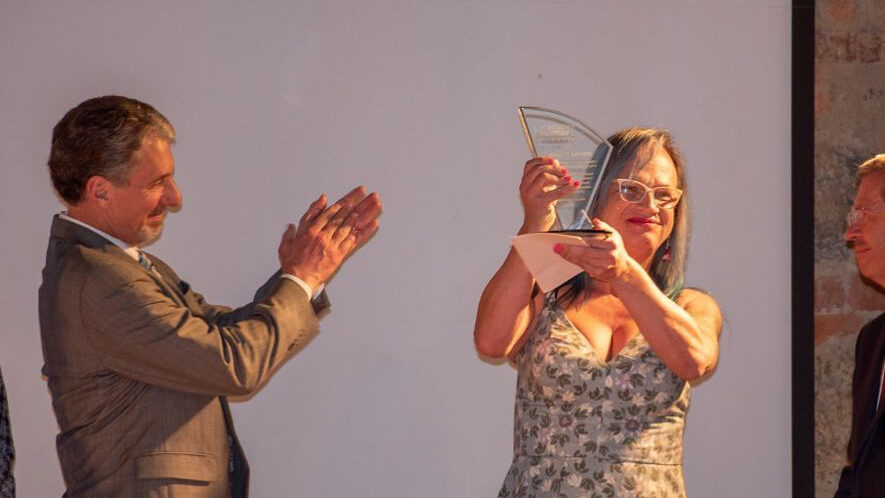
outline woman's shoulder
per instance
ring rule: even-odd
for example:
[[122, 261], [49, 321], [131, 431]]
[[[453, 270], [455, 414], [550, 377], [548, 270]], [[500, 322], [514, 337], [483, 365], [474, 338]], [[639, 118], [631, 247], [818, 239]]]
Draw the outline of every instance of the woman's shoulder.
[[719, 306], [712, 294], [703, 289], [692, 287], [687, 287], [682, 289], [675, 299], [676, 303], [685, 308], [698, 306], [699, 307], [712, 308], [719, 312]]
[[694, 318], [695, 322], [706, 330], [715, 331], [717, 337], [721, 332], [722, 328], [723, 316], [719, 306], [714, 297], [710, 294], [702, 290], [693, 288], [685, 288], [676, 299], [676, 303]]

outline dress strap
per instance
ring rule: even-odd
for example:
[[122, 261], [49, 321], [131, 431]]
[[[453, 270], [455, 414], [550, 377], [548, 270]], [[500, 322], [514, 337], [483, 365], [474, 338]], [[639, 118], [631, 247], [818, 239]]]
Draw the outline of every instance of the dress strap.
[[556, 307], [557, 301], [556, 291], [554, 290], [545, 295], [544, 306], [547, 309], [553, 309]]

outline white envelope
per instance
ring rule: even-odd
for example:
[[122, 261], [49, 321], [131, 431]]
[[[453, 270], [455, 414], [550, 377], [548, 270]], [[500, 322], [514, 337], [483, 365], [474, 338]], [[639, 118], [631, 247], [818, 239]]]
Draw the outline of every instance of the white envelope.
[[567, 261], [554, 252], [553, 248], [556, 244], [571, 245], [588, 245], [583, 238], [577, 236], [553, 233], [532, 233], [511, 237], [511, 242], [544, 293], [549, 292], [583, 271], [580, 267]]

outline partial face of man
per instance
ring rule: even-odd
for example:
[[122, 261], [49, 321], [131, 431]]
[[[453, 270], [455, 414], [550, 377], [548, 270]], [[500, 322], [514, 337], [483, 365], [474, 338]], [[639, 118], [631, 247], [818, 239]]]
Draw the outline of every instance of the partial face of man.
[[860, 274], [885, 288], [885, 171], [877, 171], [864, 177], [858, 188], [853, 208], [862, 211], [861, 216], [847, 227], [845, 234], [846, 241], [850, 243], [853, 249]]
[[182, 198], [174, 179], [175, 164], [168, 141], [157, 138], [148, 138], [133, 158], [134, 168], [126, 186], [110, 186], [108, 194], [108, 203], [106, 223], [109, 234], [131, 245], [146, 246], [157, 240], [161, 235], [166, 214], [168, 210], [176, 211], [181, 206]]

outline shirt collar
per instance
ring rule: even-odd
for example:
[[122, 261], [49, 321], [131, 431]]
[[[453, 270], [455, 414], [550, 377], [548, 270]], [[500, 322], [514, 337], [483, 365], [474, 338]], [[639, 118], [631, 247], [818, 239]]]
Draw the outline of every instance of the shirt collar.
[[140, 249], [136, 246], [132, 246], [84, 222], [69, 216], [65, 210], [59, 214], [59, 217], [65, 220], [83, 227], [90, 230], [113, 243], [138, 262]]

